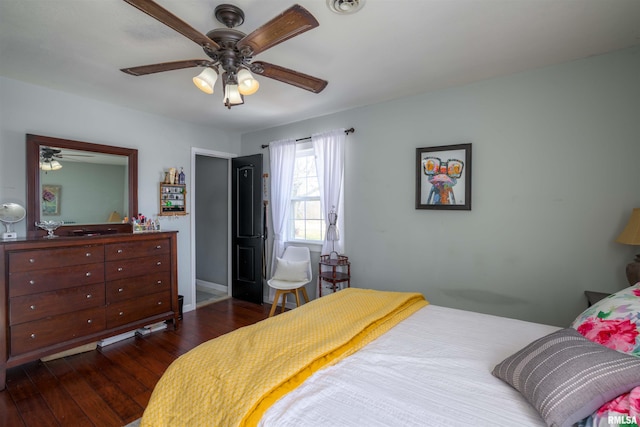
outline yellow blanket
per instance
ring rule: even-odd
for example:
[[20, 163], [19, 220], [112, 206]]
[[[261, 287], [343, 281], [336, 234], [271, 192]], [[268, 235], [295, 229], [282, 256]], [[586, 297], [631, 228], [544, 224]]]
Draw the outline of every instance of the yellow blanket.
[[240, 329], [202, 344], [174, 361], [157, 384], [141, 422], [141, 427], [178, 426], [233, 426], [256, 425], [269, 406], [301, 383], [314, 372], [351, 354], [387, 331], [420, 308], [428, 304], [421, 294], [379, 291], [348, 288], [274, 317]]

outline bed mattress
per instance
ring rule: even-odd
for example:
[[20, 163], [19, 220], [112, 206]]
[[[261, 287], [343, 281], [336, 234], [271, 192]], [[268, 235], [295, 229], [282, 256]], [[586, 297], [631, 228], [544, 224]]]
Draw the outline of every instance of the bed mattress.
[[559, 329], [551, 326], [432, 305], [429, 304], [356, 353], [334, 365], [317, 372], [296, 389], [279, 400], [263, 415], [260, 426], [385, 426], [544, 426], [542, 419], [517, 391], [491, 374], [495, 365], [532, 341]]

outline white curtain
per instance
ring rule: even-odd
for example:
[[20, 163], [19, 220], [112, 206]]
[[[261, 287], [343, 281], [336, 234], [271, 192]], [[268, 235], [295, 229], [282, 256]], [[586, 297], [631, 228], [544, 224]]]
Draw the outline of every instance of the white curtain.
[[328, 214], [333, 208], [338, 216], [337, 226], [339, 233], [339, 240], [334, 242], [324, 241], [322, 254], [328, 254], [333, 250], [339, 253], [344, 253], [344, 222], [343, 207], [344, 193], [343, 189], [345, 148], [346, 136], [344, 128], [311, 135], [316, 158], [316, 165], [319, 183], [321, 206], [325, 222], [328, 227]]
[[272, 142], [269, 145], [271, 184], [271, 208], [273, 228], [273, 249], [272, 251], [269, 278], [274, 273], [275, 267], [276, 257], [282, 257], [284, 250], [284, 246], [286, 223], [289, 215], [289, 211], [293, 181], [296, 151], [296, 143], [294, 138]]

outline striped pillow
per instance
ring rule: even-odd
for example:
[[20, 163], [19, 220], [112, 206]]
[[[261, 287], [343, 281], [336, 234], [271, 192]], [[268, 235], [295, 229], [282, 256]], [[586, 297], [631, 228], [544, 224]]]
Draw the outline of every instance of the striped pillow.
[[506, 382], [520, 392], [527, 401], [535, 407], [548, 426], [558, 427], [570, 426], [595, 412], [600, 406], [614, 398], [640, 385], [640, 358], [627, 355], [588, 340], [572, 328], [567, 328], [538, 339], [500, 363], [494, 369], [492, 374]]

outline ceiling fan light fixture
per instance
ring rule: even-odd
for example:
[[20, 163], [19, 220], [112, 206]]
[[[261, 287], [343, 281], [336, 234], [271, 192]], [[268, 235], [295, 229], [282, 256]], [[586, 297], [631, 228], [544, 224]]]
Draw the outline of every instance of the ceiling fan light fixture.
[[46, 171], [53, 171], [58, 170], [62, 168], [62, 165], [56, 160], [43, 160], [45, 161], [40, 161], [39, 166], [41, 170]]
[[358, 11], [364, 6], [365, 0], [327, 0], [327, 5], [330, 10], [335, 13], [340, 14], [352, 14]]
[[197, 76], [193, 77], [193, 81], [197, 88], [205, 93], [209, 94], [213, 94], [216, 80], [217, 82], [218, 74], [214, 68], [207, 67]]
[[225, 87], [224, 105], [229, 109], [234, 105], [244, 104], [244, 102], [240, 93], [238, 89], [238, 84], [227, 84]]
[[238, 86], [238, 90], [241, 95], [251, 95], [255, 93], [259, 88], [259, 83], [253, 76], [249, 70], [243, 68], [237, 73]]
[[[319, 26], [317, 19], [305, 8], [296, 3], [272, 19], [248, 34], [234, 28], [244, 23], [244, 13], [238, 6], [227, 4], [216, 6], [214, 14], [216, 19], [228, 28], [215, 28], [204, 35], [153, 0], [126, 0], [126, 2], [199, 45], [210, 59], [191, 59], [152, 64], [120, 69], [124, 73], [134, 76], [139, 76], [194, 67], [206, 68], [192, 79], [197, 88], [208, 94], [213, 94], [215, 82], [221, 77], [224, 104], [227, 108], [244, 103], [244, 96], [253, 94], [259, 89], [260, 83], [253, 77], [252, 72], [315, 93], [321, 92], [327, 85], [328, 81], [290, 69], [261, 61], [252, 62], [254, 56], [295, 36], [302, 34]], [[349, 11], [362, 4], [365, 0], [328, 0], [328, 4], [336, 4], [344, 12]]]

